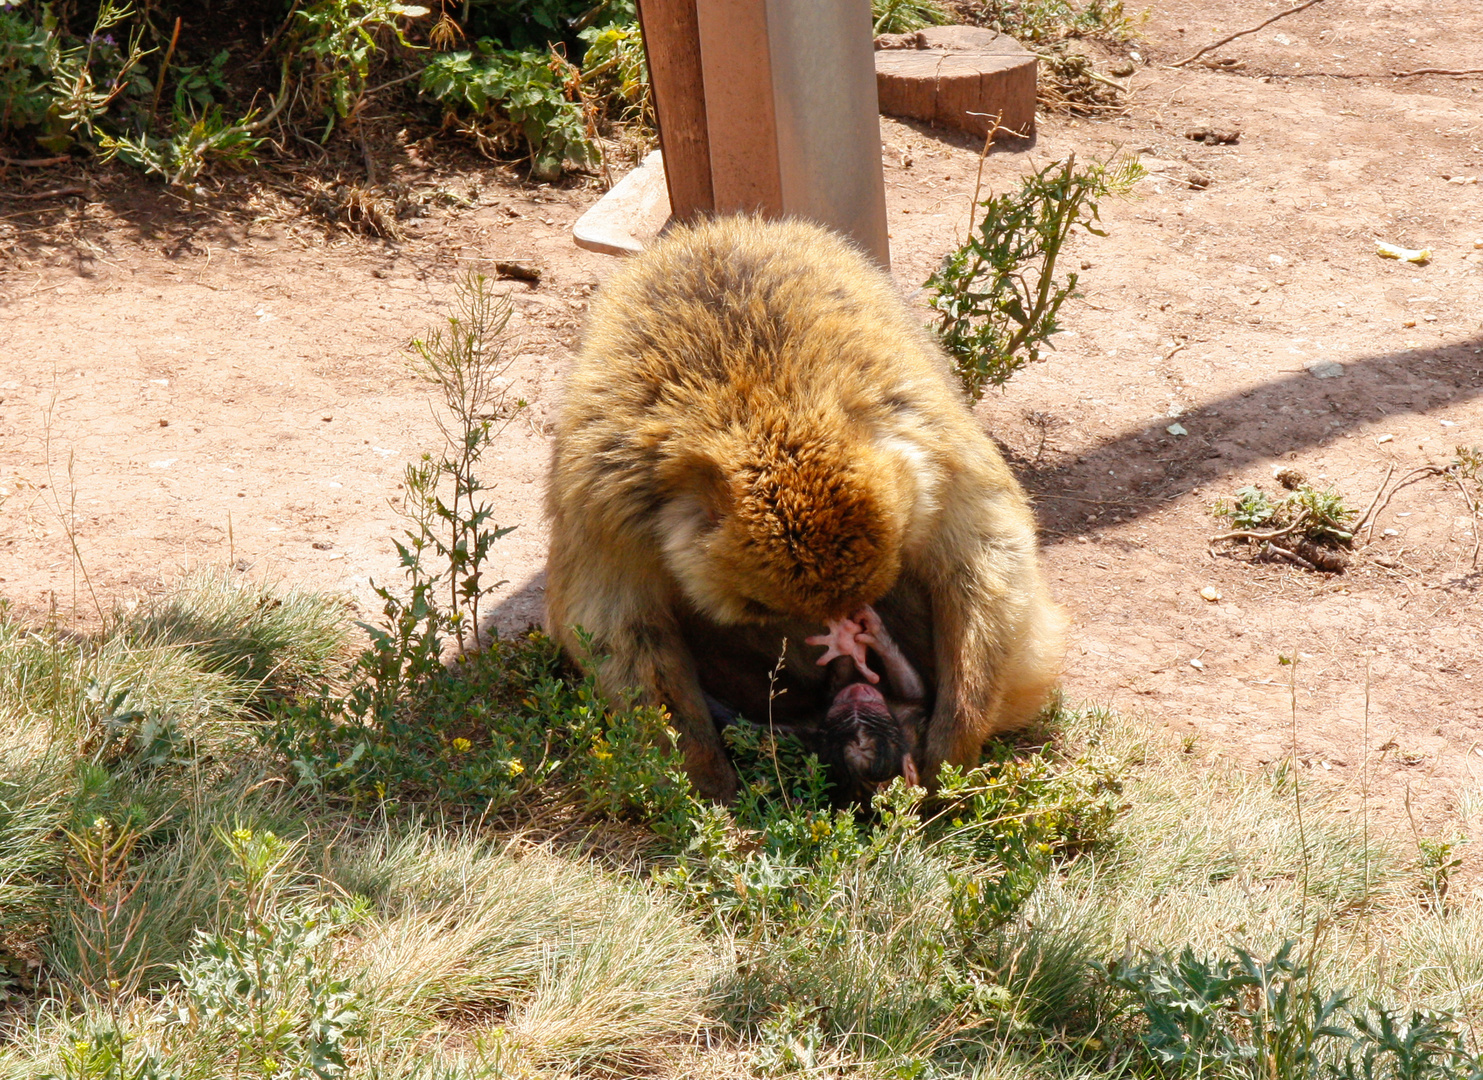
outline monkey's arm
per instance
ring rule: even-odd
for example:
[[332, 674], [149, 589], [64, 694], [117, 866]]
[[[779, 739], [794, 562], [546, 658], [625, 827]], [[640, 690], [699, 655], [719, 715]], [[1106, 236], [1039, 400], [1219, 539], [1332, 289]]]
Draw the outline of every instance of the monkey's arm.
[[984, 741], [995, 733], [1028, 722], [1047, 700], [1059, 675], [1064, 620], [1050, 599], [1037, 566], [1033, 516], [1006, 483], [995, 495], [991, 476], [971, 478], [978, 491], [961, 489], [944, 499], [944, 512], [934, 540], [914, 563], [914, 570], [926, 584], [931, 604], [937, 678], [936, 699], [928, 726], [923, 766], [926, 778], [934, 780], [943, 761], [967, 768], [978, 763]]
[[856, 641], [874, 648], [881, 660], [885, 677], [894, 697], [905, 703], [918, 704], [925, 700], [925, 689], [918, 673], [906, 658], [895, 641], [886, 630], [878, 614], [867, 605], [856, 614], [862, 628]]

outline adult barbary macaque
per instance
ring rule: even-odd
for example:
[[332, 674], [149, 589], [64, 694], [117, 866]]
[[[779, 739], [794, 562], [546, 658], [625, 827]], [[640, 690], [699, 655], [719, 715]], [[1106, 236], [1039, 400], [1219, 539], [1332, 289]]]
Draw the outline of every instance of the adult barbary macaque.
[[[547, 505], [551, 534], [547, 584], [547, 628], [579, 663], [596, 665], [600, 688], [613, 696], [629, 686], [670, 711], [691, 780], [709, 797], [730, 799], [737, 783], [705, 701], [696, 645], [742, 656], [754, 644], [818, 633], [846, 639], [843, 621], [866, 604], [902, 609], [919, 611], [918, 655], [906, 652], [936, 688], [918, 768], [930, 784], [942, 762], [971, 766], [988, 735], [1026, 721], [1041, 708], [1059, 672], [1062, 621], [1038, 570], [1033, 519], [1023, 492], [969, 411], [945, 357], [884, 274], [838, 236], [805, 223], [728, 218], [678, 230], [617, 272], [594, 302], [557, 421]], [[791, 664], [802, 684], [823, 685], [828, 672], [814, 663]], [[578, 648], [576, 627], [593, 635], [591, 655]]]

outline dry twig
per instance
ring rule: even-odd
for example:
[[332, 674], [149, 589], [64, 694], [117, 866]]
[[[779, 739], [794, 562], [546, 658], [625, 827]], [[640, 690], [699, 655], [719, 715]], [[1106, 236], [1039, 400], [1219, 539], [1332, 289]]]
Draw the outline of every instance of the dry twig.
[[1234, 539], [1246, 539], [1266, 541], [1290, 534], [1302, 526], [1309, 516], [1309, 512], [1305, 508], [1291, 524], [1279, 530], [1264, 532], [1248, 530], [1236, 530], [1214, 536], [1209, 539], [1209, 543], [1214, 543], [1218, 541]]
[[1376, 492], [1374, 497], [1364, 512], [1356, 522], [1353, 530], [1356, 535], [1369, 519], [1370, 514], [1378, 502], [1395, 469], [1395, 464], [1391, 463], [1383, 480]]
[[23, 200], [33, 200], [86, 194], [86, 188], [76, 185], [69, 185], [35, 193], [20, 193], [0, 192], [0, 198]]
[[1481, 541], [1477, 514], [1477, 509], [1472, 499], [1467, 492], [1460, 478], [1454, 473], [1448, 473], [1450, 477], [1456, 485], [1470, 512], [1470, 521], [1475, 541], [1471, 556], [1471, 569], [1477, 569]]
[[[1393, 487], [1370, 520], [1366, 530], [1366, 543], [1372, 538], [1373, 526], [1396, 493], [1403, 487], [1429, 476], [1442, 475], [1444, 471], [1437, 466], [1427, 465], [1416, 469], [1409, 473]], [[1359, 530], [1356, 526], [1355, 535]]]
[[1295, 552], [1278, 546], [1269, 542], [1266, 546], [1266, 550], [1281, 556], [1308, 570], [1316, 572], [1318, 568], [1312, 563]]
[[1256, 32], [1273, 22], [1297, 13], [1324, 1], [1322, 0], [1307, 0], [1297, 6], [1278, 13], [1255, 26], [1232, 34], [1201, 49], [1191, 56], [1172, 65], [1173, 68], [1182, 68], [1206, 54], [1236, 39]]
[[66, 154], [43, 158], [19, 159], [0, 155], [0, 165], [27, 167], [42, 167], [66, 162], [72, 159]]
[[1471, 75], [1483, 75], [1483, 68], [1473, 69], [1455, 69], [1424, 68], [1406, 72], [1396, 71], [1392, 72], [1393, 77], [1402, 78], [1430, 74], [1456, 76]]

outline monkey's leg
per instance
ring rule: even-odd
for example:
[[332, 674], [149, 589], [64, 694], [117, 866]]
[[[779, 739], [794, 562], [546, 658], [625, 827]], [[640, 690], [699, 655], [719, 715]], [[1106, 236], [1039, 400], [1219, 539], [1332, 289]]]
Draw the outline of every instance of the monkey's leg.
[[[578, 577], [570, 573], [561, 552], [553, 544], [553, 556], [548, 564], [548, 631], [585, 670], [595, 665], [599, 689], [611, 701], [619, 701], [626, 690], [637, 688], [640, 703], [667, 707], [687, 772], [700, 794], [719, 801], [729, 801], [735, 796], [737, 780], [701, 688], [693, 658], [670, 611], [653, 601], [666, 595], [662, 587], [643, 576], [582, 568], [580, 590], [570, 586]], [[591, 655], [586, 655], [575, 631], [579, 628], [592, 635]]]

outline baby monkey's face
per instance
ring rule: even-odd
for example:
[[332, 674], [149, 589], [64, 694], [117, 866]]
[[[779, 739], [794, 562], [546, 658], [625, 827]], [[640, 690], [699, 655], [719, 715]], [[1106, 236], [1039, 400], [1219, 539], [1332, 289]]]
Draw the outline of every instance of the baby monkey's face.
[[847, 794], [867, 800], [898, 776], [904, 776], [909, 784], [919, 784], [915, 760], [916, 727], [921, 709], [910, 705], [899, 705], [894, 712], [881, 691], [869, 683], [853, 682], [839, 689], [826, 715], [824, 727], [852, 790]]

